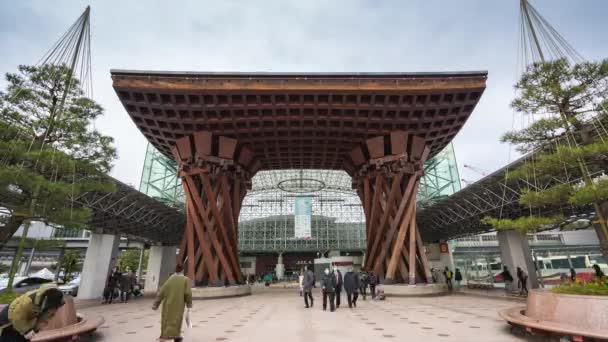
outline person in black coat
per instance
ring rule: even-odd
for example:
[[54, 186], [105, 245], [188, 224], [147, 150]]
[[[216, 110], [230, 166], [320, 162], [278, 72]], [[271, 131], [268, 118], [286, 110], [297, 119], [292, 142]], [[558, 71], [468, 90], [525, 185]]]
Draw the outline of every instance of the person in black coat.
[[111, 304], [113, 300], [117, 295], [120, 279], [123, 277], [117, 265], [112, 270], [106, 281], [106, 286], [103, 295], [104, 299], [103, 304]]
[[339, 269], [335, 269], [334, 273], [336, 277], [336, 285], [335, 294], [336, 308], [339, 308], [341, 303], [341, 294], [343, 286], [343, 277]]
[[370, 272], [369, 275], [369, 283], [371, 295], [372, 299], [375, 299], [376, 295], [376, 287], [379, 283], [379, 279], [377, 275], [373, 272]]
[[454, 276], [457, 290], [459, 287], [460, 289], [461, 282], [463, 279], [462, 275], [459, 268], [456, 268], [455, 272], [455, 276]]
[[360, 282], [359, 275], [353, 271], [351, 267], [348, 272], [344, 276], [344, 290], [346, 291], [348, 304], [349, 308], [356, 307], [356, 302], [358, 298], [358, 293], [360, 286]]
[[571, 268], [570, 271], [570, 280], [571, 282], [575, 282], [577, 277], [577, 274], [574, 268]]
[[[307, 269], [304, 274], [303, 287], [305, 306], [307, 308], [312, 307], [314, 303], [314, 300], [312, 296], [312, 290], [315, 284], [315, 278], [314, 274], [312, 270]], [[309, 299], [310, 301], [310, 306], [309, 303]]]
[[359, 276], [359, 281], [360, 279], [359, 286], [360, 292], [363, 298], [363, 300], [366, 300], [367, 291], [368, 283], [368, 277], [367, 273], [363, 272], [361, 272]]
[[505, 290], [508, 294], [511, 290], [511, 285], [514, 279], [513, 278], [511, 274], [506, 265], [504, 265], [503, 268], [503, 272], [501, 272], [501, 274], [505, 283]]
[[328, 297], [330, 304], [330, 311], [333, 312], [335, 311], [335, 304], [334, 300], [335, 298], [336, 280], [336, 276], [332, 271], [331, 273], [327, 267], [324, 272], [325, 273], [321, 282], [323, 295], [323, 310], [325, 311], [327, 307], [327, 303]]

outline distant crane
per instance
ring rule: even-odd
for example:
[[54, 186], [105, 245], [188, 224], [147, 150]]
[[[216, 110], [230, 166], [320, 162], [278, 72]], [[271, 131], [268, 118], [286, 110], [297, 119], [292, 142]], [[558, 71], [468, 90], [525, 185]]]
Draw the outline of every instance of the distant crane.
[[460, 181], [461, 181], [463, 185], [464, 184], [463, 188], [470, 185], [474, 183], [474, 181], [471, 181], [464, 178], [461, 178]]
[[468, 169], [484, 177], [488, 175], [488, 172], [479, 168], [466, 164], [464, 164], [463, 167]]

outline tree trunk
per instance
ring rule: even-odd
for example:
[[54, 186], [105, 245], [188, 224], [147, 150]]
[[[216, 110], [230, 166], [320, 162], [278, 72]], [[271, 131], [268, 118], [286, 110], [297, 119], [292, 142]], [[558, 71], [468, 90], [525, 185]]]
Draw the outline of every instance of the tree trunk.
[[9, 219], [6, 225], [0, 229], [0, 250], [6, 243], [14, 234], [23, 223], [26, 217], [12, 215]]
[[[600, 248], [602, 255], [605, 259], [608, 259], [608, 238], [605, 233], [601, 225], [597, 222], [593, 222], [592, 226], [595, 230], [600, 244]], [[600, 206], [602, 213], [602, 217], [608, 217], [608, 201], [603, 201]]]
[[16, 273], [19, 268], [26, 240], [30, 225], [30, 221], [27, 221], [24, 226], [22, 236], [19, 243], [16, 254], [13, 259], [9, 273], [9, 277], [6, 289], [8, 292], [12, 292], [12, 288], [14, 279]]
[[[602, 220], [606, 220], [608, 213], [608, 201], [604, 200], [600, 200], [594, 203], [597, 218], [592, 224], [595, 230], [599, 240], [601, 253], [604, 258], [608, 258], [608, 233], [605, 221], [602, 225]], [[583, 146], [592, 144], [594, 143], [593, 130], [594, 128], [589, 124], [582, 124], [577, 120], [574, 125], [581, 140]], [[607, 170], [608, 168], [608, 162], [600, 158], [593, 158], [593, 162], [598, 164], [602, 169]], [[581, 169], [584, 178], [586, 170], [582, 166], [583, 161], [579, 159], [579, 163], [581, 164]], [[588, 174], [585, 183], [589, 184], [591, 181]], [[566, 117], [570, 117], [567, 114]]]

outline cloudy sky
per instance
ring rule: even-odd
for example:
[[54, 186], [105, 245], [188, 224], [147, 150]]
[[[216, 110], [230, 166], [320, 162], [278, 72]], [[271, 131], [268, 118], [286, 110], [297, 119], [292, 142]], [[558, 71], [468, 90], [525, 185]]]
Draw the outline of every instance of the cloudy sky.
[[[119, 156], [111, 175], [125, 182], [138, 186], [147, 142], [129, 118], [111, 87], [110, 68], [205, 71], [400, 72], [489, 70], [488, 87], [473, 115], [454, 141], [462, 178], [473, 180], [480, 178], [479, 174], [463, 168], [464, 163], [491, 172], [517, 157], [511, 148], [498, 142], [500, 135], [511, 127], [520, 128], [521, 119], [513, 114], [509, 104], [513, 96], [513, 85], [520, 70], [518, 63], [518, 0], [491, 0], [329, 1], [325, 0], [261, 1], [86, 1], [0, 1], [0, 73], [14, 72], [19, 64], [34, 64], [76, 19], [89, 3], [92, 8], [92, 57], [94, 80], [94, 98], [104, 106], [107, 114], [95, 123], [96, 127], [115, 138]], [[532, 0], [536, 7], [588, 60], [608, 57], [608, 0]]]

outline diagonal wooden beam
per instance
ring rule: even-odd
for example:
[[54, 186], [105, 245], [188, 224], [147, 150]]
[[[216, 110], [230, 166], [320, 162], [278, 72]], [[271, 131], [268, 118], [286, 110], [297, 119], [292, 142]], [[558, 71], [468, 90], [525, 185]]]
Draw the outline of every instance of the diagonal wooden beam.
[[230, 193], [231, 193], [232, 188], [229, 183], [226, 173], [221, 174], [222, 195], [225, 200], [224, 203], [224, 216], [227, 220], [227, 227], [229, 230], [229, 234], [231, 238], [230, 242], [234, 249], [238, 251], [237, 235], [236, 234], [237, 226], [238, 222], [234, 220], [234, 214], [232, 206], [233, 198]]
[[[414, 215], [415, 203], [415, 193], [411, 193], [403, 197], [407, 199], [408, 203], [406, 212], [402, 220], [401, 219], [399, 230], [396, 237], [389, 264], [387, 268], [386, 275], [385, 277], [388, 279], [394, 279], [394, 275], [397, 265], [398, 259], [403, 249], [406, 235], [410, 229], [412, 222], [412, 218], [416, 216]], [[412, 270], [411, 257], [412, 250], [410, 250], [410, 263], [409, 270], [411, 275]]]
[[[413, 286], [416, 282], [416, 243], [415, 245], [416, 237], [415, 231], [416, 229], [416, 218], [413, 214], [410, 225], [410, 229], [409, 252], [409, 259], [410, 257], [409, 264], [410, 264], [409, 269], [409, 277], [410, 275], [409, 284]], [[415, 212], [416, 204], [414, 200], [413, 207]]]
[[[369, 248], [377, 237], [377, 227], [375, 223], [376, 221], [376, 217], [379, 211], [380, 201], [380, 197], [382, 193], [382, 188], [383, 176], [379, 171], [375, 175], [375, 180], [373, 188], [373, 194], [372, 198], [370, 216], [368, 216], [366, 221], [367, 223], [369, 234], [367, 243], [368, 249], [366, 250], [371, 250]], [[375, 257], [374, 255], [370, 255], [373, 260]]]
[[[194, 230], [197, 236], [200, 248], [203, 254], [203, 260], [207, 265], [210, 275], [210, 280], [217, 280], [217, 269], [213, 262], [214, 257], [212, 255], [211, 251], [212, 249], [205, 236], [211, 234], [208, 230], [204, 231], [201, 221], [202, 216], [207, 217], [206, 211], [202, 205], [202, 201], [200, 199], [196, 200], [197, 191], [194, 183], [190, 176], [186, 176], [186, 178], [182, 180], [189, 215], [193, 224]], [[201, 202], [200, 209], [204, 212], [199, 212], [196, 210], [197, 202]], [[216, 251], [216, 256], [220, 252]], [[211, 228], [210, 224], [207, 228]]]
[[[224, 252], [230, 255], [230, 252], [223, 249], [217, 237], [217, 233], [214, 229], [207, 215], [201, 214], [206, 212], [206, 208], [203, 203], [197, 188], [195, 186], [193, 181], [190, 177], [186, 177], [187, 187], [190, 191], [190, 198], [187, 199], [187, 202], [191, 203], [200, 210], [197, 216], [202, 218], [209, 234], [217, 256], [219, 259], [224, 271], [231, 282], [236, 282], [236, 277], [233, 275], [232, 268], [226, 257]], [[216, 222], [220, 220], [216, 216]]]
[[194, 279], [195, 273], [195, 261], [194, 238], [194, 234], [192, 224], [192, 213], [188, 210], [187, 215], [186, 231], [187, 241], [187, 257], [188, 257], [186, 274], [190, 279]]
[[378, 254], [376, 262], [381, 262], [384, 258], [391, 245], [394, 240], [393, 239], [401, 222], [402, 217], [405, 210], [413, 194], [415, 201], [415, 192], [413, 192], [416, 181], [416, 176], [410, 176], [404, 192], [403, 192], [399, 206], [399, 207], [391, 224], [385, 240], [383, 245], [378, 252]]
[[[404, 173], [399, 173], [392, 179], [392, 183], [388, 199], [386, 202], [386, 207], [381, 217], [380, 222], [378, 226], [377, 237], [373, 240], [370, 251], [370, 255], [375, 258], [378, 249], [380, 245], [383, 241], [382, 237], [383, 237], [386, 231], [387, 221], [389, 216], [393, 210], [394, 206], [395, 199], [400, 191], [400, 187], [403, 177]], [[374, 261], [372, 258], [370, 261], [372, 265]]]
[[238, 257], [237, 250], [229, 247], [230, 243], [229, 244], [230, 239], [227, 231], [226, 226], [221, 218], [223, 218], [217, 206], [217, 200], [216, 195], [213, 191], [210, 182], [210, 178], [208, 173], [202, 173], [198, 175], [202, 180], [203, 187], [213, 214], [217, 218], [216, 222], [223, 237], [225, 244], [227, 244], [228, 249], [227, 253], [233, 268], [234, 275], [236, 279], [240, 282], [241, 278], [240, 266], [237, 259]]
[[432, 276], [430, 272], [429, 261], [428, 263], [428, 258], [425, 252], [424, 247], [419, 231], [417, 224], [415, 228], [416, 236], [416, 240], [417, 248], [420, 254], [420, 258], [425, 277], [427, 281], [427, 283], [432, 283]]

